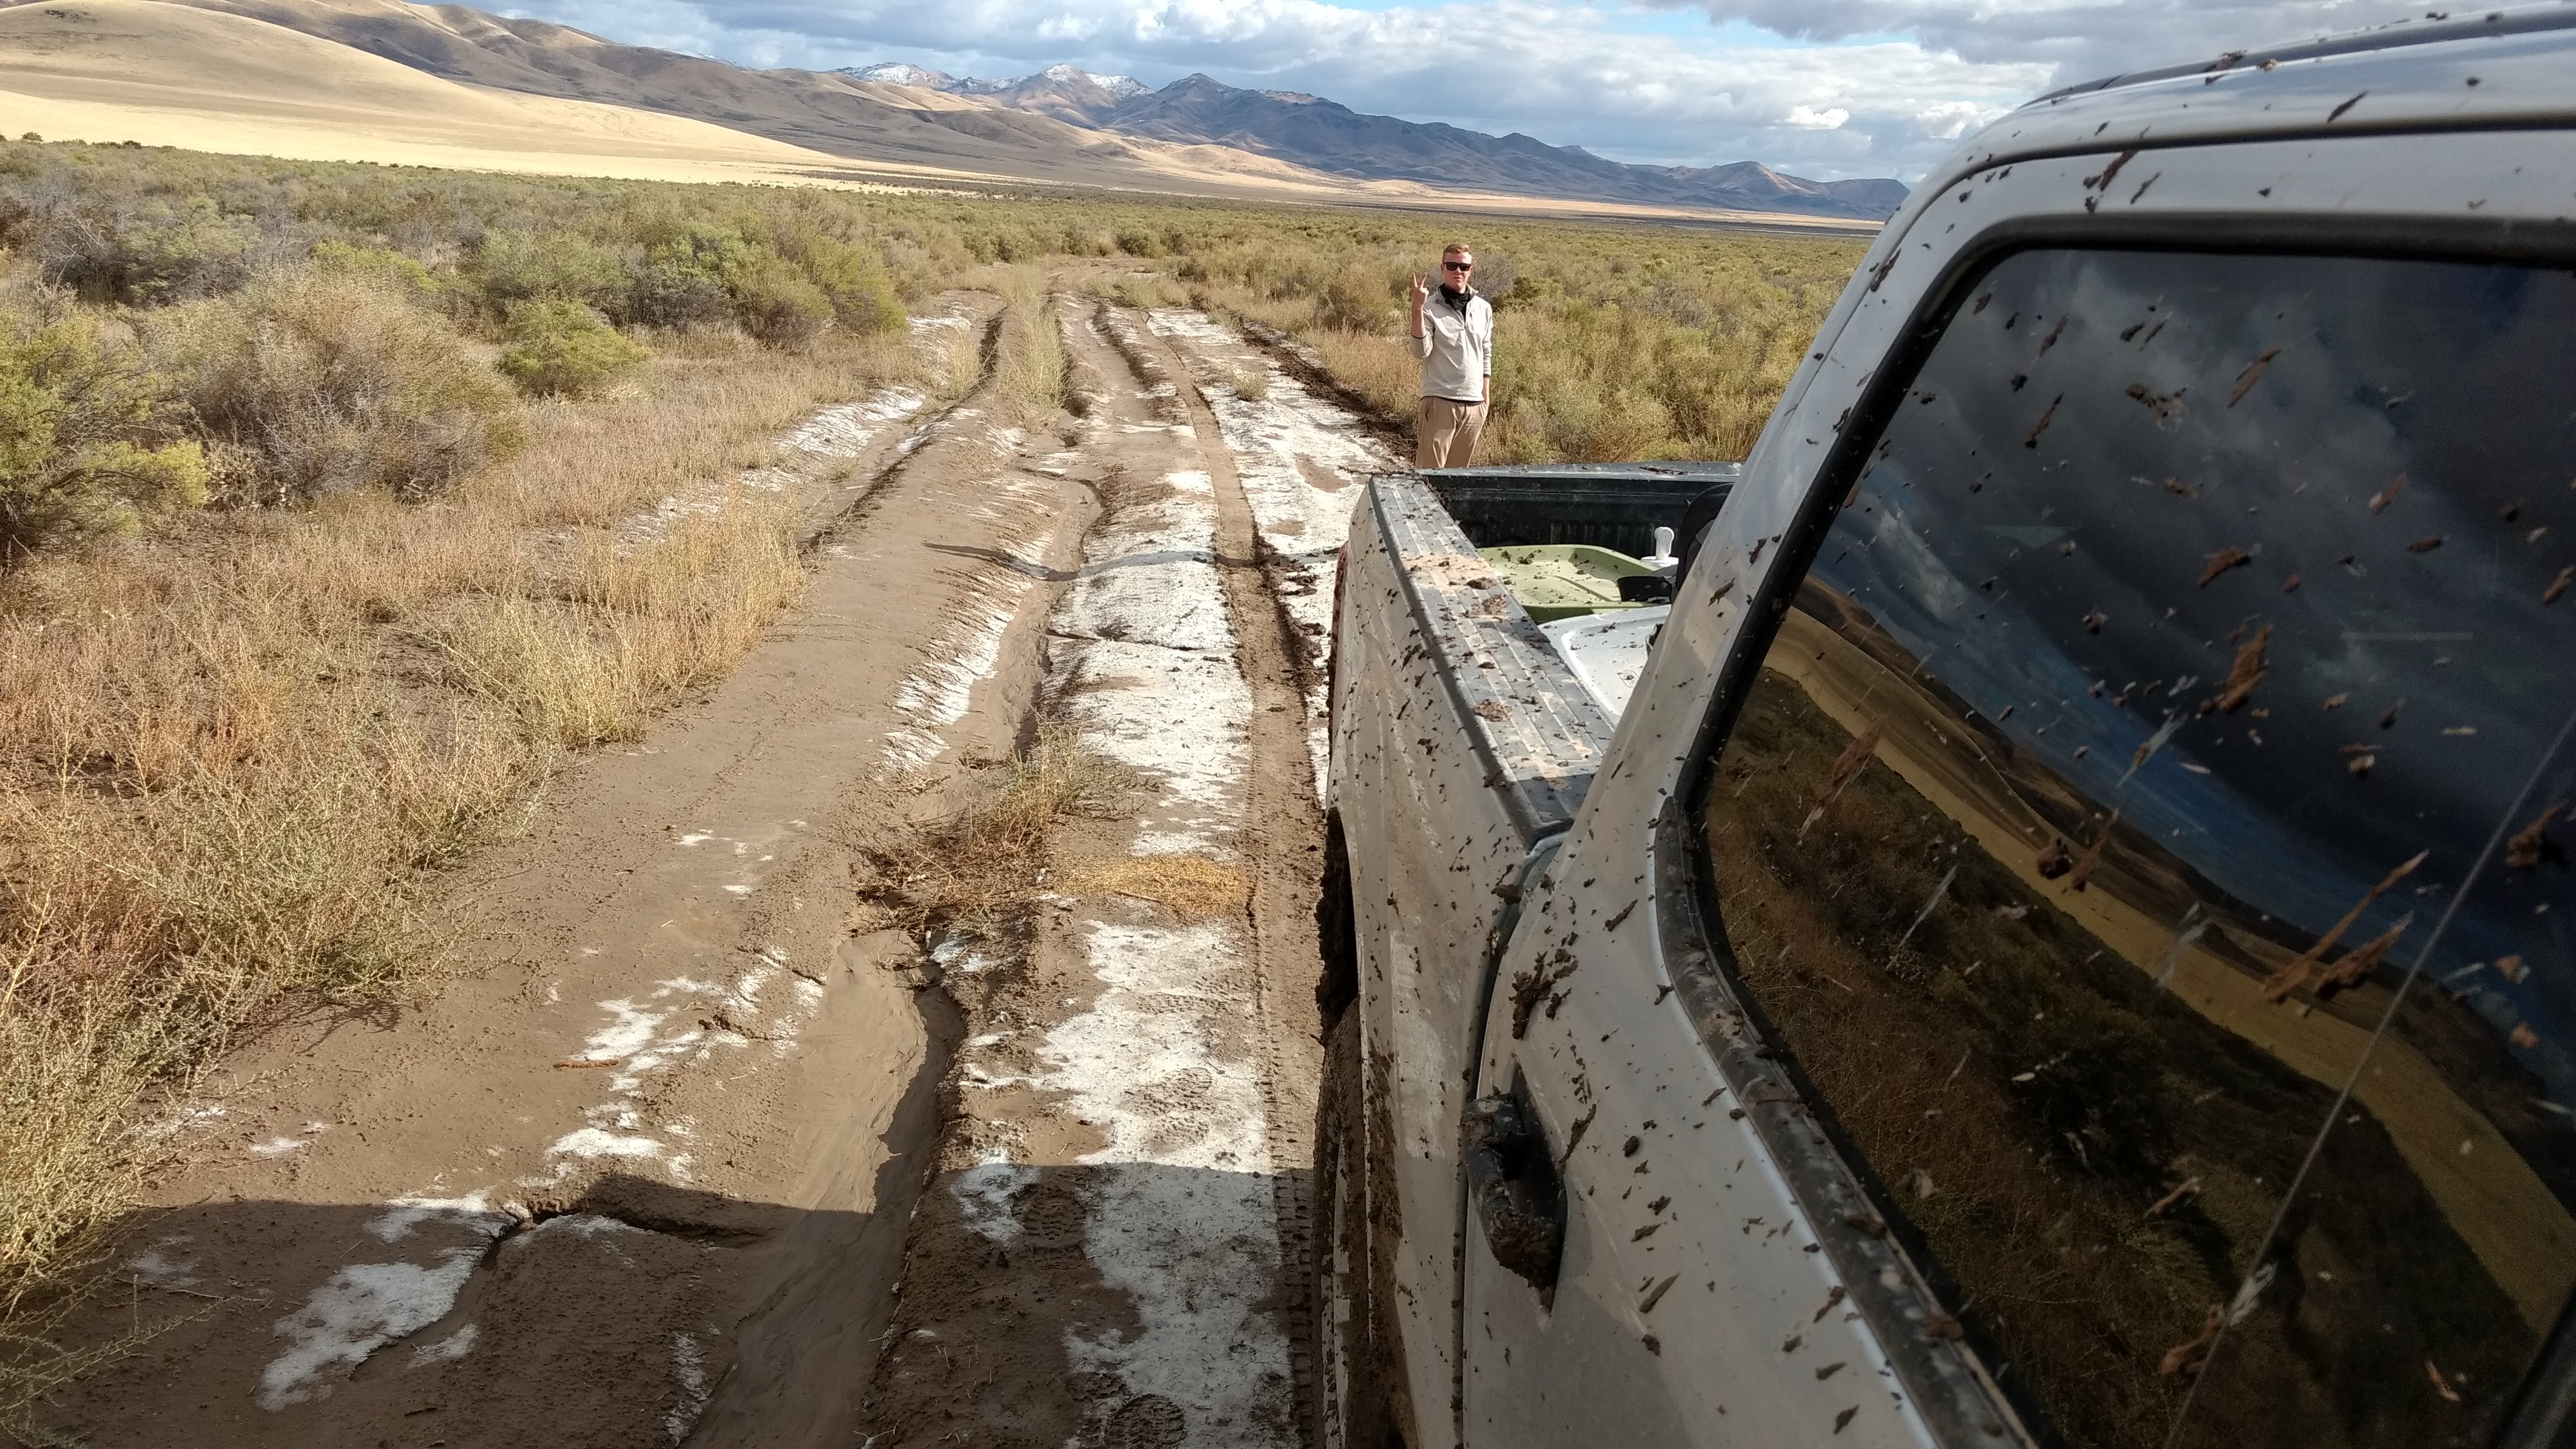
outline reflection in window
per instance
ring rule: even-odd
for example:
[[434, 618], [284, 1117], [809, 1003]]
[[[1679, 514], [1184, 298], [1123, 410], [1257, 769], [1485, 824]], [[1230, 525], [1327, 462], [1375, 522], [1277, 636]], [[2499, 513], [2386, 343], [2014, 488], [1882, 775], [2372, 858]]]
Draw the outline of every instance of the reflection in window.
[[1874, 448], [1779, 633], [1706, 789], [1709, 863], [1734, 968], [1975, 1327], [2000, 1376], [2074, 1444], [2470, 1444], [2491, 1432], [2576, 1281], [2576, 968], [2564, 847], [2576, 760], [2557, 743], [2575, 705], [2576, 443], [2576, 286], [2566, 274], [2426, 261], [2036, 251], [2007, 259], [1970, 290]]

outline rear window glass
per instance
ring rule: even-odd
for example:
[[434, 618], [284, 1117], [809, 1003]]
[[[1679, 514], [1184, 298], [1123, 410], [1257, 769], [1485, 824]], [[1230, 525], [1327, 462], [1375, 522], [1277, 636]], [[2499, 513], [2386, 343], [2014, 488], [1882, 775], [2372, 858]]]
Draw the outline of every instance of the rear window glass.
[[1737, 974], [2005, 1382], [2071, 1444], [2416, 1445], [2480, 1442], [2497, 1425], [2576, 1282], [2576, 902], [2569, 893], [2576, 751], [2576, 281], [2563, 271], [2384, 258], [2033, 250], [2008, 257], [1965, 293], [1845, 499], [1708, 780], [1702, 807], [1715, 913]]

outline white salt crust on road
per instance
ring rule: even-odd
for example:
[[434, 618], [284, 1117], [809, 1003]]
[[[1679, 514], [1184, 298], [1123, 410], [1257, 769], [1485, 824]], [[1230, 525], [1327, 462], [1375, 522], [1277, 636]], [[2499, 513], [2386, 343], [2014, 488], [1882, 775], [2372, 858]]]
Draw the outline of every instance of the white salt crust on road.
[[887, 425], [912, 418], [928, 401], [920, 389], [898, 386], [881, 391], [869, 398], [820, 410], [786, 438], [787, 446], [818, 455], [845, 459], [860, 457]]
[[[1023, 1139], [1030, 1114], [1083, 1124], [1108, 1140], [1080, 1158], [1088, 1208], [1083, 1251], [1103, 1282], [1131, 1300], [1135, 1327], [1068, 1330], [1064, 1349], [1073, 1370], [1114, 1374], [1131, 1395], [1160, 1395], [1181, 1409], [1192, 1445], [1277, 1449], [1274, 1426], [1293, 1422], [1289, 1338], [1269, 1309], [1282, 1264], [1270, 1132], [1254, 1033], [1246, 1031], [1246, 994], [1255, 981], [1241, 922], [1144, 926], [1091, 920], [1076, 927], [1096, 987], [1085, 1010], [1047, 1026], [1024, 1054], [1003, 1034], [973, 1038], [960, 1047], [959, 1081], [969, 1107], [1007, 1142]], [[1083, 745], [1126, 763], [1158, 786], [1132, 837], [1131, 851], [1236, 858], [1249, 794], [1251, 697], [1214, 558], [1217, 501], [1206, 473], [1174, 469], [1159, 478], [1159, 497], [1125, 503], [1086, 539], [1082, 567], [1051, 618], [1050, 681]], [[1011, 1200], [1045, 1170], [1013, 1161], [1003, 1145], [950, 1183], [965, 1223], [998, 1242], [1018, 1235]], [[1012, 1122], [975, 1109], [978, 1096], [1005, 1091], [1037, 1101]]]
[[1265, 1425], [1294, 1421], [1283, 1402], [1291, 1385], [1288, 1337], [1262, 1303], [1276, 1291], [1281, 1253], [1269, 1132], [1257, 1062], [1226, 1053], [1220, 1042], [1242, 1040], [1242, 985], [1251, 975], [1239, 928], [1231, 923], [1179, 928], [1129, 927], [1093, 922], [1085, 945], [1102, 990], [1089, 1010], [1050, 1029], [1038, 1051], [1046, 1066], [1032, 1084], [1066, 1096], [1063, 1109], [1107, 1128], [1111, 1141], [1081, 1160], [1099, 1167], [1084, 1252], [1107, 1284], [1126, 1293], [1136, 1307], [1136, 1332], [1068, 1333], [1066, 1351], [1074, 1369], [1113, 1372], [1134, 1392], [1160, 1394], [1182, 1407], [1195, 1445], [1270, 1445]]
[[[894, 386], [881, 389], [865, 398], [820, 409], [780, 440], [782, 446], [821, 460], [847, 460], [861, 457], [890, 428], [915, 418], [929, 402], [927, 394], [913, 387]], [[620, 523], [617, 530], [624, 545], [660, 539], [683, 520], [721, 517], [736, 491], [783, 493], [796, 479], [794, 472], [761, 466], [743, 471], [730, 481], [706, 478], [684, 492], [665, 496], [652, 510]], [[926, 439], [918, 430], [906, 443], [905, 453]], [[859, 491], [866, 482], [851, 482], [843, 491]], [[939, 320], [965, 325], [964, 318], [948, 318]]]
[[275, 1321], [274, 1330], [288, 1345], [263, 1371], [256, 1401], [271, 1412], [327, 1395], [334, 1384], [322, 1378], [330, 1370], [345, 1375], [380, 1349], [445, 1317], [489, 1243], [512, 1221], [512, 1214], [491, 1209], [484, 1191], [454, 1199], [402, 1198], [365, 1226], [368, 1234], [389, 1245], [401, 1242], [426, 1225], [442, 1230], [429, 1235], [441, 1241], [429, 1263], [405, 1261], [356, 1263], [345, 1266], [312, 1292], [301, 1307]]
[[[1305, 691], [1309, 750], [1319, 796], [1326, 785], [1329, 745], [1326, 692], [1333, 608], [1332, 580], [1363, 486], [1373, 474], [1399, 470], [1403, 464], [1373, 439], [1351, 413], [1315, 395], [1263, 353], [1199, 312], [1165, 309], [1146, 314], [1152, 331], [1176, 344], [1219, 427], [1266, 551], [1278, 561], [1276, 594], [1314, 652], [1315, 682]], [[1248, 370], [1265, 377], [1263, 397], [1245, 397], [1232, 378]]]
[[1249, 762], [1250, 690], [1235, 658], [1119, 641], [1099, 641], [1082, 648], [1061, 677], [1078, 692], [1067, 710], [1085, 745], [1139, 771], [1162, 786], [1163, 799], [1140, 816], [1140, 829], [1132, 847], [1135, 854], [1193, 853], [1231, 860], [1242, 819]]
[[1087, 745], [1152, 778], [1163, 788], [1133, 846], [1135, 854], [1196, 853], [1230, 859], [1242, 817], [1249, 764], [1250, 693], [1242, 672], [1214, 558], [1216, 509], [1212, 480], [1203, 470], [1173, 470], [1159, 480], [1164, 497], [1123, 508], [1085, 540], [1084, 562], [1049, 623], [1052, 634], [1069, 645], [1054, 652], [1051, 681], [1069, 700], [1066, 712]]
[[1079, 574], [1080, 583], [1061, 604], [1050, 626], [1058, 636], [1148, 643], [1172, 649], [1230, 654], [1234, 641], [1215, 571], [1213, 484], [1207, 472], [1171, 471], [1160, 481], [1171, 497], [1148, 505], [1127, 507], [1095, 531]]

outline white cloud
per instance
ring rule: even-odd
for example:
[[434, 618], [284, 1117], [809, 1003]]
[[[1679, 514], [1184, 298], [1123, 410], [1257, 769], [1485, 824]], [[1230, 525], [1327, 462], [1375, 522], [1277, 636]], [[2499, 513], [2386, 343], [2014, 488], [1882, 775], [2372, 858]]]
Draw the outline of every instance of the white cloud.
[[1972, 61], [2047, 64], [2057, 69], [2056, 84], [2208, 58], [2229, 49], [2250, 48], [2384, 24], [2416, 15], [2423, 8], [2386, 0], [1644, 0], [1647, 4], [1701, 10], [1714, 21], [1742, 21], [1784, 37], [1827, 44], [1858, 36], [1901, 34]]
[[1059, 61], [1161, 84], [1198, 70], [1230, 84], [1311, 92], [1360, 110], [1501, 133], [1517, 131], [1626, 160], [1705, 165], [1752, 158], [1806, 176], [1919, 175], [1967, 132], [2053, 85], [2326, 30], [2349, 29], [2409, 13], [2380, 0], [1806, 0], [1643, 0], [1639, 4], [1482, 0], [1370, 10], [1312, 0], [775, 0], [721, 6], [684, 0], [550, 0], [508, 13], [539, 15], [618, 39], [762, 65], [836, 66], [895, 58], [981, 75], [1020, 75]]

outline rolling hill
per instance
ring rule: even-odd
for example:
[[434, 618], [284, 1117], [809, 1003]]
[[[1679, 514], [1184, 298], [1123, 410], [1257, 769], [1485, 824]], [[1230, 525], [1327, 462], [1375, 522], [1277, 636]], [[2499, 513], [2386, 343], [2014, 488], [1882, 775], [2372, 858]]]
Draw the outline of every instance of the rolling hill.
[[1223, 180], [1231, 169], [1282, 182], [1306, 181], [1287, 166], [1253, 157], [1175, 158], [1166, 144], [1135, 144], [1015, 109], [874, 85], [839, 74], [757, 69], [604, 39], [545, 21], [499, 17], [461, 6], [420, 6], [393, 0], [151, 0], [241, 16], [340, 44], [444, 79], [489, 89], [601, 103], [677, 115], [853, 161], [931, 173], [1100, 185], [1169, 187], [1195, 180]]
[[1198, 75], [1159, 89], [1061, 66], [1010, 81], [960, 80], [915, 66], [885, 65], [851, 71], [764, 70], [618, 42], [550, 22], [395, 0], [22, 0], [0, 4], [0, 125], [48, 134], [299, 156], [637, 176], [860, 182], [1038, 183], [1196, 194], [1448, 205], [1481, 210], [1596, 211], [1861, 225], [1885, 217], [1904, 193], [1896, 182], [1804, 182], [1748, 163], [1704, 170], [1629, 166], [1518, 135], [1503, 137], [1358, 113], [1317, 97], [1240, 89]]
[[139, 0], [0, 8], [0, 128], [64, 138], [118, 140], [319, 160], [352, 160], [659, 180], [792, 180], [844, 166], [842, 158], [696, 120], [619, 106], [463, 85], [313, 36], [235, 15]]

